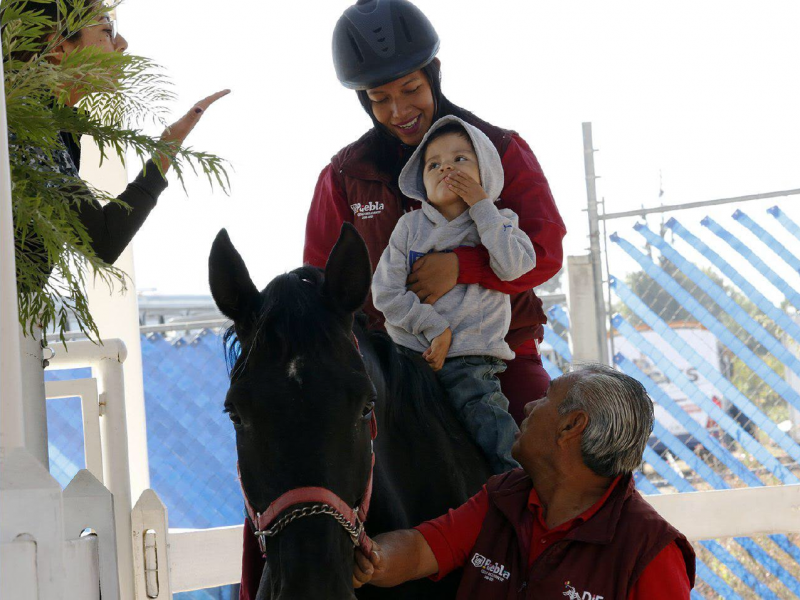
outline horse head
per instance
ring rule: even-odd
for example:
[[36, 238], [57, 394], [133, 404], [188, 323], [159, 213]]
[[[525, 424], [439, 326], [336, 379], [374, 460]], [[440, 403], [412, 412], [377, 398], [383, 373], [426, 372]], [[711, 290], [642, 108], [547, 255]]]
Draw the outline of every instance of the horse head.
[[224, 229], [216, 236], [209, 258], [209, 278], [212, 295], [220, 311], [234, 322], [225, 339], [231, 354], [230, 384], [224, 407], [234, 425], [242, 489], [255, 520], [267, 561], [260, 583], [258, 598], [289, 600], [304, 598], [354, 599], [351, 579], [354, 543], [353, 528], [359, 525], [358, 519], [350, 519], [350, 528], [325, 507], [336, 501], [321, 502], [312, 490], [322, 490], [342, 502], [337, 513], [349, 518], [362, 506], [371, 486], [373, 453], [375, 389], [368, 376], [353, 333], [354, 313], [362, 306], [370, 289], [371, 273], [368, 249], [354, 227], [345, 223], [324, 271], [307, 266], [279, 276], [259, 293], [244, 262]]

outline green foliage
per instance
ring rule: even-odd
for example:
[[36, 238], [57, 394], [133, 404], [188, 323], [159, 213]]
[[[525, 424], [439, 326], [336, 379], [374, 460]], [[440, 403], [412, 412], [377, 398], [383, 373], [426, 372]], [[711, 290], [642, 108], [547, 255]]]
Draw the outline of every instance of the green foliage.
[[[108, 284], [125, 284], [125, 274], [97, 258], [78, 215], [81, 207], [96, 200], [125, 204], [101, 190], [91, 188], [63, 168], [64, 148], [58, 132], [91, 136], [100, 148], [102, 160], [113, 154], [123, 159], [131, 152], [143, 163], [152, 156], [170, 156], [174, 171], [183, 186], [186, 167], [205, 176], [211, 185], [228, 190], [228, 180], [224, 162], [219, 157], [145, 135], [140, 128], [147, 122], [164, 124], [168, 103], [175, 98], [168, 80], [157, 65], [146, 58], [89, 47], [73, 51], [58, 62], [51, 58], [61, 36], [71, 36], [112, 8], [91, 0], [29, 0], [0, 0], [5, 97], [8, 125], [20, 321], [27, 332], [37, 323], [47, 331], [54, 327], [62, 337], [71, 315], [84, 333], [97, 339], [98, 331], [87, 306], [86, 281], [96, 277]], [[57, 1], [62, 16], [56, 24], [43, 13], [42, 6]], [[68, 106], [68, 100], [77, 88], [83, 97], [75, 108]]]

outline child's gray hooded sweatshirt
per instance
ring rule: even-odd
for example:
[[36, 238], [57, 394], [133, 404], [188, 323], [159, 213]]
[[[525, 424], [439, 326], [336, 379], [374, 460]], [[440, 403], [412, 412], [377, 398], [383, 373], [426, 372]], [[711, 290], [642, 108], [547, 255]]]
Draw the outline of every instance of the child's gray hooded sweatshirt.
[[[518, 228], [518, 217], [512, 210], [498, 210], [495, 204], [504, 185], [504, 175], [500, 156], [489, 138], [479, 130], [454, 116], [445, 116], [433, 124], [400, 174], [399, 185], [405, 196], [422, 201], [422, 208], [406, 214], [398, 221], [373, 277], [372, 291], [374, 305], [385, 315], [387, 331], [395, 342], [414, 351], [423, 352], [429, 348], [433, 340], [449, 326], [454, 334], [448, 356], [487, 355], [509, 360], [516, 356], [505, 341], [511, 318], [510, 300], [508, 295], [473, 284], [458, 284], [433, 305], [423, 304], [414, 293], [406, 289], [406, 279], [415, 260], [430, 252], [448, 251], [460, 246], [483, 246], [489, 251], [491, 268], [501, 280], [510, 281], [520, 277], [535, 267], [535, 252], [528, 236]], [[450, 222], [428, 201], [423, 181], [424, 148], [428, 138], [435, 130], [450, 122], [460, 123], [468, 133], [478, 159], [482, 186], [488, 196]]]

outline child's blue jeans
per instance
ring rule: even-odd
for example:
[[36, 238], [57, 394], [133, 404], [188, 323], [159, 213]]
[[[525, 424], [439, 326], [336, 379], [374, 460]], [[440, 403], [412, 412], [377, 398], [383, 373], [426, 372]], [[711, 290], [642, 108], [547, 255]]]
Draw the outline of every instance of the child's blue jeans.
[[502, 360], [489, 356], [463, 356], [446, 359], [442, 369], [436, 374], [446, 390], [448, 398], [463, 425], [471, 437], [485, 454], [494, 473], [499, 474], [520, 466], [511, 456], [511, 447], [514, 442], [518, 428], [513, 418], [508, 411], [509, 402], [502, 392], [497, 374], [505, 371], [506, 365]]

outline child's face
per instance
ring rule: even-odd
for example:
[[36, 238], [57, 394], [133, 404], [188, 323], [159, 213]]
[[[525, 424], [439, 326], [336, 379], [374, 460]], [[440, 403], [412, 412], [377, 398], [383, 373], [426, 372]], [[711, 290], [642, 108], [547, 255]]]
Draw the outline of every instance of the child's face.
[[439, 209], [454, 204], [462, 203], [466, 204], [456, 193], [449, 189], [445, 177], [457, 170], [465, 174], [477, 182], [481, 183], [478, 160], [471, 143], [466, 136], [455, 133], [448, 133], [436, 139], [427, 145], [425, 152], [423, 170], [423, 180], [428, 200]]

